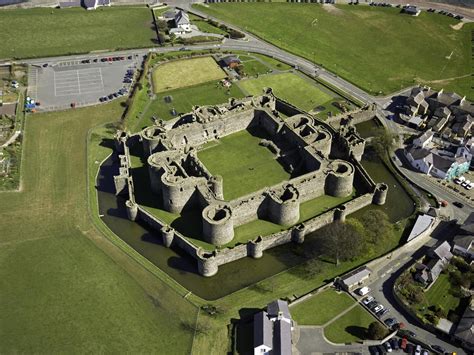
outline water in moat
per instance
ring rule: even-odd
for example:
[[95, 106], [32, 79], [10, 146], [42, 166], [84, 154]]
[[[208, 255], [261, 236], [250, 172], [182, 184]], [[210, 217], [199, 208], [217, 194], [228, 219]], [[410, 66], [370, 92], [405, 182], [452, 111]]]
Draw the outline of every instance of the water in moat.
[[[170, 249], [162, 246], [160, 234], [151, 230], [146, 226], [128, 220], [124, 206], [124, 199], [115, 197], [113, 183], [113, 175], [117, 174], [118, 167], [111, 157], [101, 167], [98, 178], [98, 191], [99, 213], [103, 215], [102, 219], [114, 233], [142, 255], [186, 288], [198, 296], [208, 300], [214, 300], [248, 286], [306, 261], [307, 257], [297, 250], [297, 246], [291, 243], [265, 251], [263, 257], [259, 259], [245, 258], [219, 267], [218, 273], [214, 277], [206, 278], [198, 274], [196, 261], [178, 249]], [[369, 206], [356, 213], [358, 214], [372, 208], [382, 208], [389, 216], [392, 221], [397, 221], [410, 215], [413, 211], [413, 202], [383, 164], [364, 160], [363, 164], [375, 181], [386, 182], [389, 186], [389, 192], [385, 206]], [[308, 248], [311, 244], [310, 240], [304, 243]]]

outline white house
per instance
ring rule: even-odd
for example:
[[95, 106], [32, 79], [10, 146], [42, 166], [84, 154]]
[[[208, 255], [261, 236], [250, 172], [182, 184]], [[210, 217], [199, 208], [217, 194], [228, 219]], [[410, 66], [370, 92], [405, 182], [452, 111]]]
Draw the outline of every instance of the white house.
[[181, 10], [179, 10], [176, 14], [174, 19], [176, 28], [182, 30], [186, 32], [190, 32], [192, 30], [191, 27], [191, 23], [188, 14]]
[[418, 137], [414, 139], [413, 144], [413, 145], [418, 147], [425, 148], [430, 145], [434, 136], [434, 133], [430, 130], [428, 130]]

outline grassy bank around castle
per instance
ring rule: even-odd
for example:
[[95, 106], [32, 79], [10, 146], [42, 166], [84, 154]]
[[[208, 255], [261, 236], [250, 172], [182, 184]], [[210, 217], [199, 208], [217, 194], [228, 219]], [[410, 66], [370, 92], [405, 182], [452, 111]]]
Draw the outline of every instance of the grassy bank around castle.
[[149, 47], [154, 46], [156, 34], [152, 26], [152, 15], [149, 9], [145, 7], [118, 6], [120, 7], [103, 7], [93, 11], [87, 11], [82, 8], [59, 9], [53, 8], [17, 9], [0, 10], [0, 58], [24, 58], [43, 57], [83, 53], [98, 50], [110, 50], [130, 48]]
[[316, 4], [268, 3], [221, 3], [223, 4], [194, 5], [198, 10], [238, 26], [280, 47], [317, 63], [373, 94], [387, 94], [418, 83], [426, 84], [438, 88], [444, 87], [474, 100], [474, 91], [471, 86], [470, 70], [472, 66], [471, 57], [471, 33], [474, 28], [474, 24], [465, 22], [460, 30], [451, 28], [459, 22], [446, 16], [423, 12], [417, 17], [400, 14], [400, 9], [350, 5], [322, 6]]
[[[151, 353], [173, 349], [178, 353], [190, 353], [193, 331], [185, 328], [182, 324], [194, 324], [198, 310], [164, 282], [145, 271], [142, 267], [115, 248], [98, 232], [89, 219], [86, 153], [86, 141], [89, 129], [99, 124], [117, 119], [123, 109], [118, 101], [107, 105], [53, 113], [31, 115], [26, 118], [21, 192], [0, 193], [0, 261], [0, 315], [1, 324], [0, 341], [4, 353], [86, 353], [99, 352], [118, 353], [140, 351]], [[98, 159], [102, 159], [104, 151], [96, 150], [92, 154], [98, 153], [92, 161], [93, 166], [98, 167]]]

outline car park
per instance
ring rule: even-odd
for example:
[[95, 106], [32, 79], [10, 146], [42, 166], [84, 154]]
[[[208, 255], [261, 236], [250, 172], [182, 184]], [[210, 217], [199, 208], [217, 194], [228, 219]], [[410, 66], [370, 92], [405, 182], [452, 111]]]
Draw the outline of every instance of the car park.
[[397, 350], [399, 350], [399, 344], [397, 340], [398, 339], [392, 338], [389, 340], [391, 345], [392, 349], [396, 351]]
[[397, 325], [397, 321], [396, 318], [387, 318], [384, 322], [384, 324], [388, 326], [390, 328], [392, 328], [396, 323]]
[[466, 190], [471, 190], [474, 186], [474, 182], [472, 182], [464, 188], [468, 189]]
[[460, 201], [457, 201], [453, 202], [453, 204], [454, 205], [459, 208], [463, 208], [464, 207], [463, 203], [459, 202]]
[[461, 184], [461, 186], [465, 187], [466, 186], [470, 184], [472, 182], [469, 180], [464, 180]]
[[388, 341], [383, 344], [383, 345], [385, 348], [387, 352], [392, 352], [392, 348], [389, 342]]
[[414, 348], [413, 344], [409, 343], [406, 344], [405, 352], [409, 354], [413, 354], [414, 350]]
[[362, 300], [362, 303], [367, 306], [368, 305], [373, 301], [374, 301], [374, 297], [370, 296], [368, 296]]

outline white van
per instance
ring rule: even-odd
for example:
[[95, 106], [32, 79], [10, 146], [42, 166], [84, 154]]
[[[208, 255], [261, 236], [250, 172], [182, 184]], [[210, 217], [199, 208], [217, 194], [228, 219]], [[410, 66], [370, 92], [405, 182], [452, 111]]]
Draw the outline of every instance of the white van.
[[465, 181], [465, 177], [463, 176], [460, 177], [456, 178], [455, 177], [454, 181], [456, 184], [460, 184], [464, 182]]
[[359, 289], [356, 292], [358, 295], [363, 296], [367, 294], [371, 291], [369, 287], [363, 287]]

